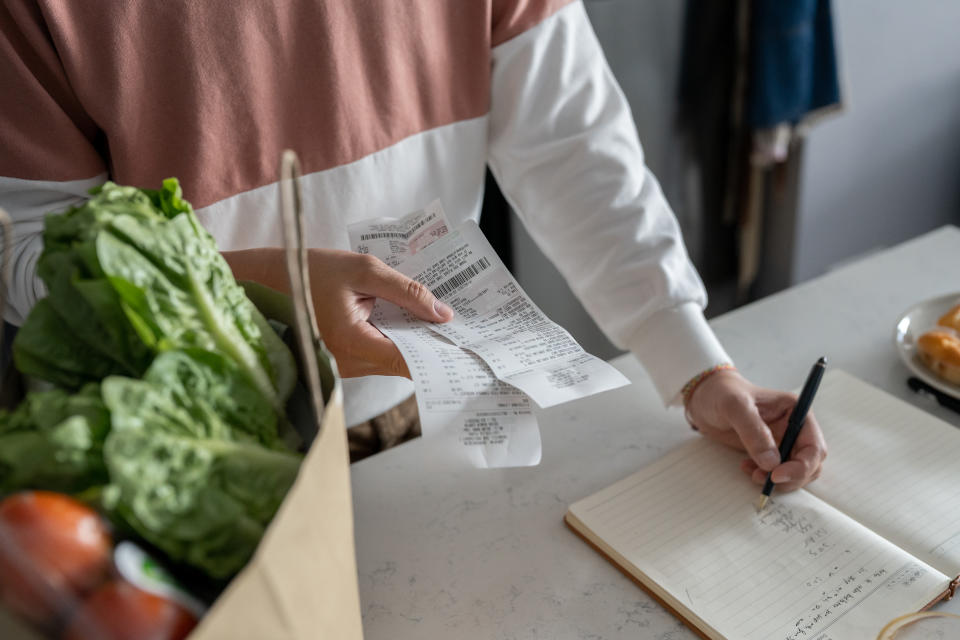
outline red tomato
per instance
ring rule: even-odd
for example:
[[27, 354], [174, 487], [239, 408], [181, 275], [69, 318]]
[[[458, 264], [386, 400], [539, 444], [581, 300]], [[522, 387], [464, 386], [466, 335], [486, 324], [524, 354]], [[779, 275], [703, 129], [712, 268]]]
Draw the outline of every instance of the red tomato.
[[41, 491], [30, 491], [13, 495], [0, 502], [0, 599], [16, 612], [40, 624], [51, 624], [82, 596], [107, 578], [111, 564], [111, 538], [103, 522], [97, 513], [83, 504], [63, 494]]
[[91, 638], [102, 640], [183, 640], [197, 624], [197, 619], [187, 610], [173, 601], [142, 590], [123, 580], [116, 580], [107, 583], [92, 593], [70, 622], [64, 633], [62, 640], [85, 640]]

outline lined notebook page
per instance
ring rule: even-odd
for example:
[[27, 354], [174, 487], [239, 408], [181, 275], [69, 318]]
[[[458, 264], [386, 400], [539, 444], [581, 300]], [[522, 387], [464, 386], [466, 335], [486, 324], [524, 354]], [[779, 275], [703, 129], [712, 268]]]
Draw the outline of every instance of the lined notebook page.
[[924, 561], [951, 576], [960, 575], [960, 430], [842, 371], [831, 371], [826, 374], [812, 407], [826, 436], [829, 452], [822, 477], [808, 488], [813, 493]]
[[765, 640], [872, 638], [893, 616], [917, 610], [942, 591], [949, 579], [803, 490], [776, 497], [760, 515], [752, 504], [760, 491], [738, 470], [739, 454], [699, 438], [626, 479], [570, 507], [571, 524], [649, 586], [658, 585], [667, 595], [665, 600], [690, 618], [695, 616], [712, 629], [697, 624], [714, 637]]

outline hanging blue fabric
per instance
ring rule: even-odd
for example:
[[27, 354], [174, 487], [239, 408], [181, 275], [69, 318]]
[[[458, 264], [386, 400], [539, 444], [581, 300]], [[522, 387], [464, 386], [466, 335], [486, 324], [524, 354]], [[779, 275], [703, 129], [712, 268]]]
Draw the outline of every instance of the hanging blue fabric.
[[754, 0], [751, 15], [750, 69], [747, 95], [746, 124], [753, 129], [771, 127], [781, 123], [796, 124], [807, 115], [819, 109], [839, 103], [840, 97], [830, 4], [830, 0]]

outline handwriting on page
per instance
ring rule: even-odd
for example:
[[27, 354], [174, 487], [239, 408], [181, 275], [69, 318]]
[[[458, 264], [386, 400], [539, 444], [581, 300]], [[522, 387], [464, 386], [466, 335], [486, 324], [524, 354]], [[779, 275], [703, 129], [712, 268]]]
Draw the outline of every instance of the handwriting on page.
[[916, 611], [947, 578], [804, 491], [778, 494], [759, 515], [751, 505], [758, 489], [729, 472], [740, 461], [736, 453], [717, 448], [706, 441], [693, 442], [641, 472], [570, 508], [573, 513], [619, 554], [724, 637], [748, 640], [819, 640], [875, 637], [880, 625], [904, 605]]
[[[817, 600], [808, 610], [798, 617], [794, 624], [795, 630], [784, 638], [784, 640], [799, 640], [807, 638], [840, 617], [863, 597], [884, 585], [889, 573], [887, 569], [882, 567], [871, 572], [866, 567], [861, 567], [844, 576], [838, 585], [826, 590], [821, 590]], [[822, 640], [827, 640], [828, 636], [821, 633], [816, 637]]]
[[[817, 631], [830, 627], [833, 621], [841, 617], [860, 600], [879, 590], [890, 592], [910, 588], [928, 575], [929, 571], [918, 562], [908, 562], [892, 574], [888, 569], [882, 567], [872, 571], [860, 566], [857, 570], [843, 573], [840, 584], [829, 589], [821, 590], [819, 598], [794, 624], [795, 630], [784, 638], [784, 640], [802, 640], [808, 638], [816, 640], [831, 640], [831, 636], [825, 631]], [[840, 567], [834, 566], [831, 576], [840, 571]]]
[[774, 499], [769, 502], [767, 507], [759, 517], [759, 522], [764, 525], [775, 528], [785, 534], [789, 534], [793, 536], [810, 558], [817, 558], [825, 552], [833, 547], [835, 543], [828, 540], [829, 532], [824, 526], [819, 526], [813, 522], [804, 514], [799, 514], [789, 507]]

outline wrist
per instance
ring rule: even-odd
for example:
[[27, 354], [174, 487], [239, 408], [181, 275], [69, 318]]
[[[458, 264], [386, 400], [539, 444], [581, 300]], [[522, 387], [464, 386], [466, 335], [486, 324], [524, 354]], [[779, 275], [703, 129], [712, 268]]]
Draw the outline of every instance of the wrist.
[[699, 373], [688, 381], [681, 390], [682, 405], [687, 409], [696, 390], [708, 379], [724, 372], [729, 372], [737, 375], [736, 367], [731, 362], [724, 362], [704, 370]]
[[233, 273], [235, 280], [247, 280], [256, 282], [284, 293], [289, 293], [289, 284], [286, 269], [284, 249], [276, 247], [263, 247], [259, 248], [225, 251], [221, 253]]

